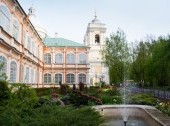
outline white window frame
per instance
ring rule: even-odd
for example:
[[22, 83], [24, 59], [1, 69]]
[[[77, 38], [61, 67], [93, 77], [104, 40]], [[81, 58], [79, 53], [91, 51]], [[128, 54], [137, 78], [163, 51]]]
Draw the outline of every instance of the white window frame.
[[86, 64], [87, 62], [86, 54], [82, 53], [80, 54], [79, 55], [79, 63], [82, 64]]
[[75, 82], [75, 75], [72, 73], [70, 73], [66, 75], [66, 83], [70, 84], [74, 84]]
[[9, 34], [10, 30], [10, 25], [11, 19], [11, 15], [7, 6], [1, 5], [0, 6], [0, 26], [2, 26], [4, 30], [8, 32]]
[[50, 53], [46, 53], [45, 55], [44, 53], [44, 62], [47, 64], [51, 64], [51, 54]]
[[63, 62], [63, 54], [59, 53], [58, 52], [55, 56], [55, 63], [58, 64], [62, 64]]
[[79, 83], [82, 82], [82, 83], [86, 83], [86, 74], [82, 73], [78, 75], [78, 79]]
[[10, 66], [10, 77], [9, 81], [14, 83], [15, 81], [16, 83], [17, 77], [17, 63], [15, 61], [11, 61]]
[[17, 20], [15, 19], [13, 22], [13, 37], [17, 40], [19, 40], [19, 24]]
[[44, 83], [47, 84], [51, 83], [52, 79], [51, 81], [51, 74], [47, 73], [45, 74], [44, 75]]
[[61, 73], [57, 73], [56, 75], [55, 73], [55, 83], [58, 84], [59, 84], [60, 81], [62, 84], [62, 74]]
[[67, 64], [75, 64], [75, 58], [76, 60], [75, 55], [76, 54], [70, 53], [68, 54], [67, 55]]
[[28, 67], [26, 67], [25, 77], [24, 81], [25, 79], [25, 83], [29, 83], [30, 75], [29, 77], [30, 73], [30, 68]]

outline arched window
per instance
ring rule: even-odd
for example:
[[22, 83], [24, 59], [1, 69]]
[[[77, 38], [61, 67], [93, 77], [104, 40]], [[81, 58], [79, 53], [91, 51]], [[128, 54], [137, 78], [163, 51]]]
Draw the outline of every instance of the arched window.
[[69, 84], [71, 84], [75, 83], [75, 75], [73, 74], [67, 74], [66, 76], [67, 80], [65, 81]]
[[27, 36], [27, 49], [30, 50], [31, 39], [30, 36]]
[[67, 54], [67, 63], [70, 64], [75, 64], [75, 55], [73, 54]]
[[44, 73], [44, 83], [51, 83], [51, 74], [46, 73], [45, 75]]
[[32, 68], [31, 71], [31, 78], [30, 82], [33, 83], [35, 82], [33, 80], [34, 76], [34, 72]]
[[21, 82], [25, 83], [24, 82], [24, 65], [22, 63], [21, 68]]
[[58, 83], [62, 83], [62, 74], [55, 74], [55, 83], [60, 84]]
[[32, 52], [35, 56], [35, 44], [33, 40], [32, 43]]
[[19, 25], [17, 21], [15, 20], [14, 19], [13, 26], [13, 36], [17, 41], [19, 37]]
[[0, 65], [2, 65], [2, 69], [0, 69], [0, 75], [4, 73], [6, 74], [7, 72], [7, 61], [5, 57], [1, 56], [0, 57]]
[[0, 5], [0, 26], [2, 26], [5, 31], [9, 32], [10, 28], [10, 14], [7, 8], [7, 7]]
[[12, 61], [10, 65], [10, 82], [16, 82], [16, 81], [17, 77], [16, 79], [17, 75], [17, 65], [15, 61]]
[[35, 76], [34, 77], [34, 83], [37, 83], [37, 70], [34, 69]]
[[50, 53], [46, 53], [45, 55], [44, 53], [44, 62], [48, 64], [51, 63], [51, 54]]
[[100, 37], [97, 33], [95, 36], [95, 43], [100, 43]]
[[79, 63], [82, 64], [86, 64], [86, 55], [84, 54], [80, 54], [79, 57]]
[[86, 83], [86, 75], [84, 74], [79, 74], [79, 83], [82, 82], [82, 83]]
[[59, 53], [55, 55], [55, 63], [60, 64], [64, 63], [63, 62], [63, 55], [60, 53]]
[[29, 77], [30, 73], [29, 75], [30, 71], [29, 67], [26, 67], [26, 73], [24, 78], [24, 82], [27, 83], [29, 83], [30, 75]]

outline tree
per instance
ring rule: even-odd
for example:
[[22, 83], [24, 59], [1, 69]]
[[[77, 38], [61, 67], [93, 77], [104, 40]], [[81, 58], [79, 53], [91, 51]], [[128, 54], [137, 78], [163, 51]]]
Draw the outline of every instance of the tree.
[[0, 80], [7, 80], [7, 78], [6, 73], [3, 73], [2, 71], [4, 64], [3, 62], [0, 62]]
[[170, 88], [170, 50], [170, 36], [164, 37], [160, 36], [159, 38], [151, 41], [141, 42], [139, 44], [135, 50], [135, 57], [132, 64], [131, 75], [132, 79], [133, 79], [138, 83], [143, 85], [141, 86], [151, 86], [153, 87], [158, 86], [160, 87], [165, 86], [169, 86]]
[[136, 56], [135, 56], [136, 58], [134, 62], [132, 64], [132, 68], [131, 70], [133, 74], [133, 79], [137, 82], [143, 85], [145, 82], [145, 64], [148, 54], [148, 45], [144, 42], [141, 41], [137, 47], [135, 53], [136, 51]]
[[128, 69], [129, 63], [129, 49], [127, 44], [126, 37], [125, 33], [120, 29], [119, 29], [115, 32], [117, 33], [112, 33], [109, 38], [106, 39], [106, 46], [103, 48], [102, 53], [102, 57], [105, 62], [105, 63], [109, 69], [109, 74], [111, 84], [112, 83], [117, 83], [115, 84], [121, 83], [123, 82], [125, 78], [127, 78]]

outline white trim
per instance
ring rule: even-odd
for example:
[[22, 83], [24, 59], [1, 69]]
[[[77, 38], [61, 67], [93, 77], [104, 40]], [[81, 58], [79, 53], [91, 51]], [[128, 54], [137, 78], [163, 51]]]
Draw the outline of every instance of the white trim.
[[55, 82], [55, 75], [57, 74], [61, 74], [62, 76], [62, 82], [60, 83], [64, 83], [63, 78], [64, 80], [63, 76], [64, 78], [63, 73], [56, 72], [58, 73], [54, 73], [54, 84]]
[[16, 21], [18, 25], [18, 35], [16, 40], [20, 43], [21, 43], [21, 26], [19, 21], [16, 16], [13, 16], [12, 25], [12, 35], [13, 37], [14, 29], [14, 22]]

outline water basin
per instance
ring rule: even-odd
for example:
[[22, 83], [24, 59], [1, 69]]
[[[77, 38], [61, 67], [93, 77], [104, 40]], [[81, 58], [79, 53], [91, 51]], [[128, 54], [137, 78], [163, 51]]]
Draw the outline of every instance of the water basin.
[[126, 117], [127, 121], [126, 126], [165, 126], [164, 123], [159, 120], [159, 117], [157, 117], [158, 114], [153, 115], [153, 114], [149, 112], [151, 111], [155, 113], [161, 113], [157, 109], [151, 106], [137, 105], [103, 105], [99, 106], [95, 106], [94, 108], [102, 114], [105, 120], [105, 124], [104, 122], [103, 126], [124, 126], [124, 123], [123, 121]]

